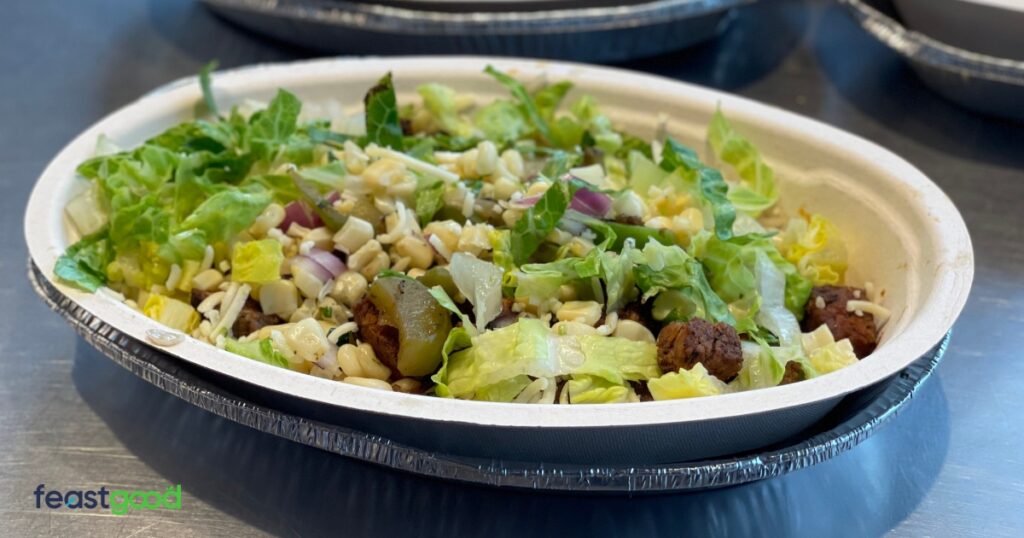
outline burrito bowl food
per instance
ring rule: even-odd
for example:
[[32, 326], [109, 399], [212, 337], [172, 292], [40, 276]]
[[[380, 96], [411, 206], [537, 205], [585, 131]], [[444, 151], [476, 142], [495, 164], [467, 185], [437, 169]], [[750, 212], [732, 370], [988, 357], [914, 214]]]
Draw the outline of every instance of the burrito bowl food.
[[758, 151], [718, 110], [709, 123], [702, 154], [666, 135], [646, 140], [618, 130], [589, 95], [570, 97], [571, 81], [528, 86], [488, 66], [486, 72], [509, 90], [509, 98], [486, 102], [439, 83], [420, 85], [417, 99], [399, 103], [389, 74], [367, 92], [363, 105], [348, 115], [335, 103], [306, 105], [283, 89], [268, 103], [247, 102], [221, 115], [210, 90], [208, 70], [201, 75], [205, 113], [126, 151], [101, 138], [95, 156], [77, 168], [90, 186], [66, 206], [67, 218], [80, 237], [59, 259], [53, 271], [61, 281], [93, 292], [101, 290], [165, 325], [250, 360], [366, 387], [463, 399], [548, 404], [621, 403], [718, 395], [798, 382], [848, 366], [872, 352], [889, 313], [883, 306], [884, 290], [846, 285], [847, 256], [839, 229], [825, 216], [802, 210], [793, 216], [781, 212], [773, 170]]

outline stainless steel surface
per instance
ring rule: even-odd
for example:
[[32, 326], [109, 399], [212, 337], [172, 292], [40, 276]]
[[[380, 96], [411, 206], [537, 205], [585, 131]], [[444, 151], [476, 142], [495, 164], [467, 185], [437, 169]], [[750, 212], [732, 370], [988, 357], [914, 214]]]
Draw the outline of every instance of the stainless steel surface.
[[697, 461], [644, 466], [575, 465], [552, 462], [538, 463], [471, 458], [424, 450], [302, 415], [294, 415], [276, 407], [261, 405], [230, 389], [244, 384], [194, 366], [123, 333], [87, 311], [50, 283], [38, 265], [29, 261], [28, 276], [35, 290], [51, 309], [63, 317], [91, 346], [140, 378], [189, 403], [245, 426], [344, 456], [398, 470], [434, 478], [512, 489], [583, 493], [665, 493], [731, 486], [776, 477], [824, 462], [860, 444], [903, 411], [908, 403], [918, 394], [940, 362], [948, 346], [949, 334], [929, 353], [892, 378], [847, 396], [820, 422], [794, 438], [747, 454]]
[[620, 61], [678, 50], [713, 37], [725, 29], [732, 18], [729, 9], [755, 0], [660, 0], [596, 6], [576, 3], [575, 7], [540, 11], [478, 11], [460, 12], [412, 9], [378, 3], [337, 0], [202, 0], [212, 9], [237, 24], [276, 39], [324, 52], [343, 54], [477, 54], [569, 59], [596, 62]]
[[969, 51], [943, 43], [921, 33], [909, 30], [903, 26], [896, 15], [890, 0], [838, 0], [848, 7], [852, 17], [871, 35], [902, 56], [932, 89], [951, 100], [971, 109], [985, 113], [1024, 121], [1024, 61], [996, 57]]
[[[826, 463], [775, 479], [727, 489], [681, 495], [634, 498], [585, 498], [517, 493], [452, 484], [384, 470], [250, 430], [185, 403], [144, 382], [97, 353], [39, 301], [23, 276], [26, 251], [20, 234], [21, 212], [33, 181], [60, 147], [94, 120], [161, 84], [192, 73], [213, 56], [225, 67], [299, 57], [306, 53], [257, 40], [187, 2], [95, 0], [77, 3], [39, 0], [5, 4], [0, 51], [0, 214], [5, 231], [0, 240], [0, 374], [0, 535], [316, 535], [587, 535], [874, 536], [1019, 536], [1024, 525], [1023, 392], [1024, 362], [1020, 358], [1024, 295], [1024, 126], [969, 113], [930, 92], [897, 55], [860, 30], [840, 6], [818, 1], [771, 1], [740, 10], [735, 27], [717, 41], [684, 53], [632, 63], [627, 66], [729, 90], [818, 118], [874, 140], [913, 162], [945, 189], [960, 208], [974, 239], [977, 268], [974, 290], [938, 372], [901, 416], [856, 448]], [[182, 482], [184, 503], [182, 512], [143, 512], [122, 517], [35, 509], [32, 492], [39, 483], [66, 489], [104, 485], [151, 489]]]

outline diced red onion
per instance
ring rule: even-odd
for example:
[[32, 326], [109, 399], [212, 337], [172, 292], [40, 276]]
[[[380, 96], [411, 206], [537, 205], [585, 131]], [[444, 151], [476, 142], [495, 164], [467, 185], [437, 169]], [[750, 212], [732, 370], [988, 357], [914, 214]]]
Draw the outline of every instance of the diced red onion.
[[279, 227], [282, 231], [287, 231], [292, 223], [296, 223], [307, 228], [315, 228], [322, 225], [321, 219], [305, 204], [300, 201], [293, 201], [285, 206], [285, 217]]
[[[602, 218], [607, 215], [612, 205], [612, 201], [610, 197], [602, 193], [582, 188], [577, 190], [570, 204], [570, 208], [592, 217]], [[529, 208], [536, 204], [541, 196], [528, 196], [511, 203], [512, 207], [523, 208]]]
[[311, 248], [306, 256], [325, 269], [331, 274], [331, 278], [336, 277], [340, 274], [346, 271], [346, 266], [340, 259], [330, 252], [316, 248]]
[[577, 190], [569, 206], [575, 210], [593, 217], [602, 218], [607, 214], [611, 207], [612, 203], [611, 198], [602, 193], [582, 188]]
[[333, 191], [327, 195], [326, 198], [327, 201], [333, 204], [334, 202], [338, 201], [341, 197], [340, 193], [336, 191]]
[[536, 204], [540, 198], [540, 194], [535, 196], [523, 197], [518, 200], [510, 202], [511, 206], [519, 208], [527, 208], [531, 207]]
[[297, 270], [301, 270], [318, 279], [322, 284], [333, 278], [332, 272], [309, 257], [300, 255], [292, 258], [292, 273], [294, 274]]

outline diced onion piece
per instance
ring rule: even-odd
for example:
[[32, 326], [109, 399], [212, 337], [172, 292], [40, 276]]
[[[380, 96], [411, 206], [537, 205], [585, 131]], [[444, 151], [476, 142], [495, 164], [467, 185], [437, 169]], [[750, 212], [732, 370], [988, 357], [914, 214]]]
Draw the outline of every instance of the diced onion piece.
[[311, 259], [303, 256], [296, 256], [292, 261], [292, 279], [296, 286], [302, 293], [305, 297], [316, 297], [327, 281], [332, 278], [331, 273], [322, 266]]
[[329, 272], [331, 279], [346, 271], [346, 265], [337, 257], [331, 253], [314, 247], [310, 249], [306, 256], [321, 266]]
[[285, 217], [278, 228], [284, 231], [288, 230], [292, 223], [296, 223], [303, 227], [312, 229], [320, 226], [323, 224], [320, 218], [305, 204], [300, 201], [294, 201], [285, 206]]
[[575, 210], [593, 217], [602, 218], [609, 212], [612, 204], [611, 198], [602, 193], [589, 190], [589, 189], [582, 188], [577, 190], [570, 203], [570, 207]]

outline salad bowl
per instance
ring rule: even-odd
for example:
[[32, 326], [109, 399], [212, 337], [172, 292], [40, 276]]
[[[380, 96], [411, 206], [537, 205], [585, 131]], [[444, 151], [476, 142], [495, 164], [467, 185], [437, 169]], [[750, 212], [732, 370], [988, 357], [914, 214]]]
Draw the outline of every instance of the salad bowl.
[[64, 206], [86, 187], [75, 166], [93, 155], [100, 134], [126, 148], [194, 116], [202, 92], [194, 78], [174, 83], [118, 110], [83, 132], [57, 155], [38, 180], [26, 210], [25, 231], [32, 261], [67, 299], [120, 332], [231, 381], [236, 392], [254, 401], [296, 414], [382, 436], [417, 448], [462, 456], [565, 463], [621, 465], [684, 461], [752, 450], [793, 436], [819, 420], [847, 394], [875, 385], [895, 375], [934, 347], [949, 330], [966, 301], [973, 275], [973, 256], [967, 228], [952, 202], [926, 176], [899, 157], [866, 140], [801, 116], [725, 93], [622, 70], [559, 62], [474, 57], [333, 59], [255, 66], [217, 74], [212, 91], [224, 104], [243, 104], [246, 99], [268, 100], [279, 87], [285, 87], [309, 103], [332, 101], [359, 106], [363, 91], [388, 70], [393, 73], [399, 100], [412, 98], [416, 85], [441, 80], [459, 90], [487, 98], [503, 92], [482, 71], [488, 63], [523, 80], [571, 80], [576, 91], [592, 94], [617, 126], [649, 138], [664, 132], [694, 147], [701, 147], [703, 127], [720, 106], [757, 146], [779, 176], [780, 205], [792, 214], [804, 209], [827, 214], [844, 233], [853, 279], [883, 288], [891, 315], [876, 351], [856, 364], [821, 377], [779, 387], [693, 399], [623, 404], [565, 406], [480, 402], [380, 391], [310, 376], [245, 359], [167, 329], [104, 292], [90, 294], [64, 284], [51, 272], [59, 256], [76, 239], [65, 217]]

